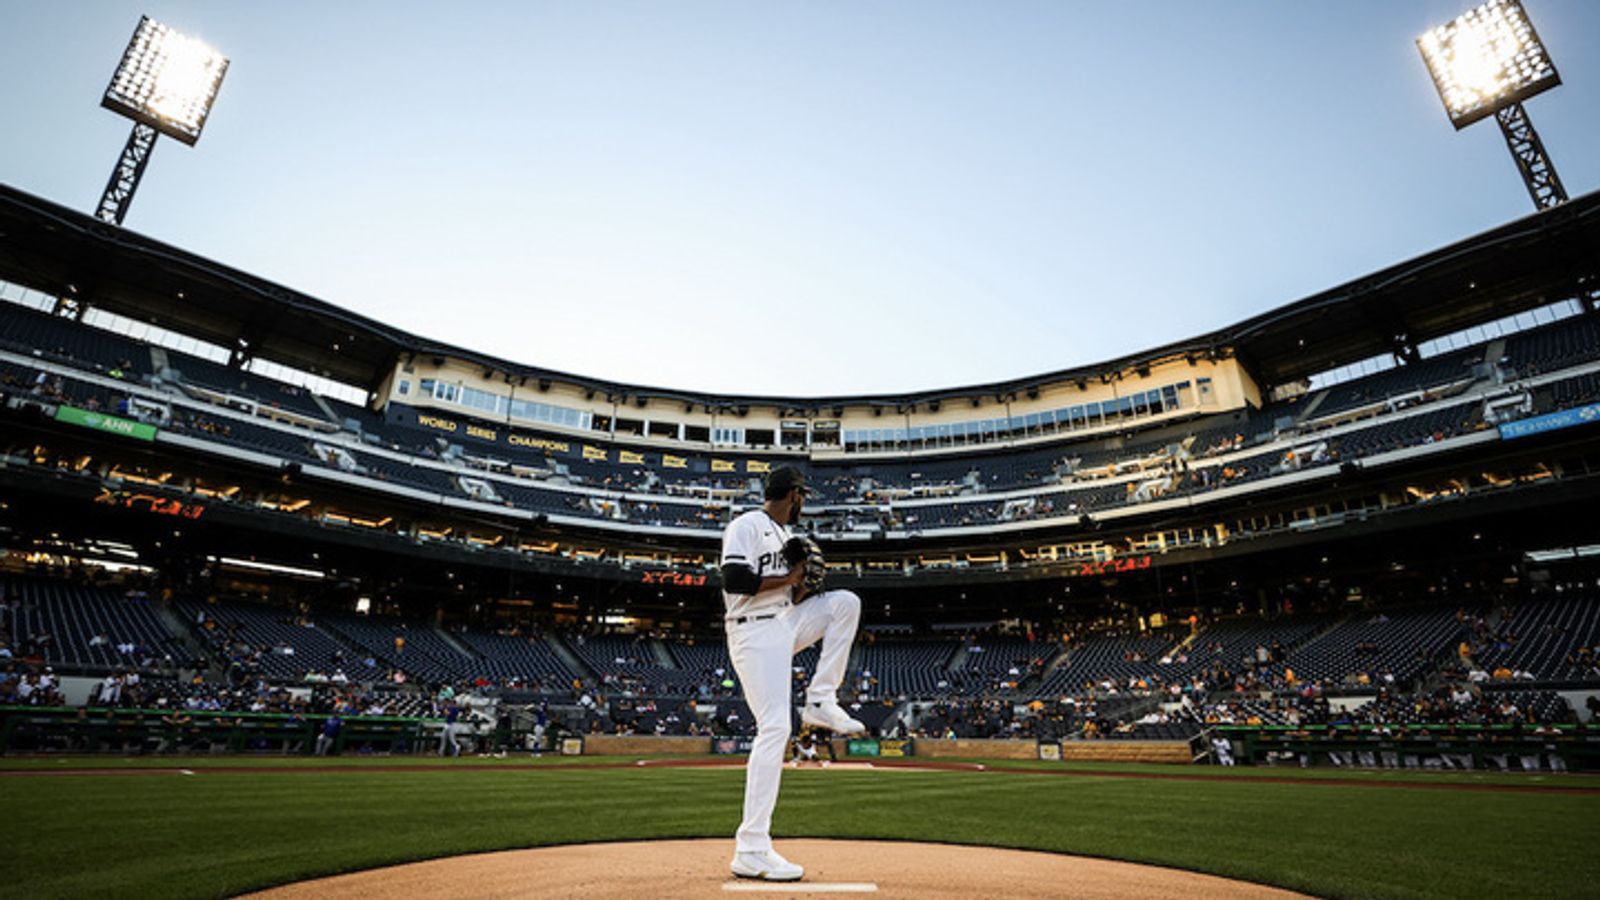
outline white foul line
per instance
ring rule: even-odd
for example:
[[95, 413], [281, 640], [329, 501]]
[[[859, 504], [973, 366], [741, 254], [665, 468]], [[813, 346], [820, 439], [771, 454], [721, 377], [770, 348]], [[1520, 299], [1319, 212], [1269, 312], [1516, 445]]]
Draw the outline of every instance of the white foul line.
[[735, 894], [877, 894], [879, 888], [873, 881], [724, 881], [721, 888]]

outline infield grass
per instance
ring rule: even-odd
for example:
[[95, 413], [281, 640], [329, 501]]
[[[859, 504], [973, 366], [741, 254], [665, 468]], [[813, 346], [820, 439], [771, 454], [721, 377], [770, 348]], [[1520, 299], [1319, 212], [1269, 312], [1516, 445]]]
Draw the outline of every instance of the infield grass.
[[[738, 822], [743, 772], [713, 769], [556, 767], [526, 759], [437, 761], [447, 771], [383, 772], [377, 766], [413, 763], [413, 759], [281, 760], [290, 770], [254, 775], [205, 771], [212, 766], [254, 764], [264, 760], [222, 757], [151, 761], [196, 774], [0, 778], [7, 814], [0, 819], [3, 897], [211, 897], [338, 872], [473, 852], [585, 841], [730, 836]], [[1278, 784], [1240, 775], [1225, 781], [1140, 780], [1121, 772], [1044, 775], [962, 772], [786, 771], [774, 829], [779, 838], [798, 837], [905, 839], [1058, 851], [1165, 865], [1277, 885], [1325, 897], [1428, 898], [1479, 897], [1593, 897], [1600, 880], [1600, 796], [1434, 790], [1338, 783]], [[78, 759], [72, 765], [111, 769], [114, 759]], [[292, 771], [317, 763], [342, 766], [338, 772]], [[57, 768], [55, 760], [20, 760], [22, 767]]]

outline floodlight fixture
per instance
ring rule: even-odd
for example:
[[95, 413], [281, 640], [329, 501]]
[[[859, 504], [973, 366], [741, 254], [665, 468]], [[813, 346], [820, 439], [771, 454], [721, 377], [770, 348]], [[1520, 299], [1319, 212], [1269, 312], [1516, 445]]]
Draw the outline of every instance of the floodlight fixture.
[[1497, 120], [1536, 206], [1542, 209], [1567, 201], [1567, 195], [1521, 102], [1560, 84], [1560, 76], [1519, 0], [1489, 0], [1452, 21], [1426, 32], [1415, 40], [1450, 119], [1457, 131], [1492, 114]]
[[158, 135], [164, 134], [191, 146], [197, 142], [228, 67], [228, 59], [203, 42], [143, 15], [103, 96], [100, 105], [133, 120], [134, 127], [101, 200], [96, 216], [121, 225]]

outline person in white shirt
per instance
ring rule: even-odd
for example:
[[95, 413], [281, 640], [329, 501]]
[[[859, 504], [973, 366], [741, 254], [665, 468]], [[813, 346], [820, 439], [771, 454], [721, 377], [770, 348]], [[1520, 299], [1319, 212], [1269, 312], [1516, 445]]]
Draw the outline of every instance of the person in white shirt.
[[116, 674], [108, 674], [102, 681], [99, 692], [99, 700], [102, 705], [109, 706], [116, 706], [120, 701], [123, 684]]
[[767, 475], [763, 507], [735, 517], [724, 533], [721, 564], [728, 650], [747, 702], [756, 720], [757, 732], [747, 764], [743, 816], [730, 869], [735, 876], [774, 881], [792, 881], [802, 878], [804, 870], [773, 851], [770, 827], [792, 723], [790, 706], [791, 676], [794, 654], [821, 640], [819, 663], [808, 687], [801, 717], [804, 724], [843, 734], [862, 733], [866, 728], [840, 708], [837, 698], [860, 617], [860, 598], [851, 591], [835, 590], [804, 594], [805, 564], [788, 528], [798, 523], [807, 491], [803, 474], [796, 467], [780, 466]]

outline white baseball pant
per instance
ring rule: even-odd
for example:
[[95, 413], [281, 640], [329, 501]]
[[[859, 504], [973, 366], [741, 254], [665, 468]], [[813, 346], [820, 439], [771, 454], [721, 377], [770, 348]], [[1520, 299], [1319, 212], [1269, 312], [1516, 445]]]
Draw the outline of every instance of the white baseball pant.
[[777, 798], [785, 749], [792, 733], [791, 704], [793, 655], [821, 640], [820, 658], [807, 690], [807, 703], [836, 701], [860, 617], [860, 598], [851, 591], [835, 590], [812, 596], [778, 613], [774, 618], [727, 625], [728, 650], [747, 702], [757, 722], [757, 732], [747, 764], [743, 819], [736, 836], [736, 852], [763, 852], [771, 849], [770, 823]]

